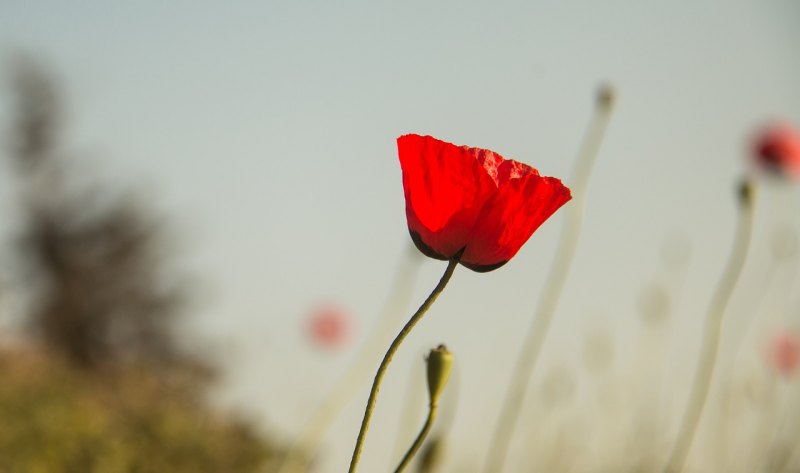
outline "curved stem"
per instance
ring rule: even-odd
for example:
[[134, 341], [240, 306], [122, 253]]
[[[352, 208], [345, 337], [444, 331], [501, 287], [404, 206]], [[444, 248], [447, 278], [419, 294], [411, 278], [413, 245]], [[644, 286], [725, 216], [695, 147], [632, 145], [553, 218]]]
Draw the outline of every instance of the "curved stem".
[[534, 314], [535, 318], [528, 331], [520, 352], [516, 360], [510, 384], [505, 397], [490, 446], [484, 472], [489, 473], [501, 473], [525, 394], [545, 339], [573, 259], [581, 226], [589, 175], [598, 152], [609, 120], [611, 109], [611, 102], [600, 100], [596, 108], [594, 115], [576, 160], [571, 181], [573, 190], [573, 201], [567, 209], [561, 238], [538, 306]]
[[447, 267], [438, 284], [416, 312], [401, 330], [389, 347], [380, 364], [374, 379], [352, 457], [348, 473], [354, 473], [357, 468], [366, 434], [376, 402], [379, 389], [387, 368], [400, 345], [438, 297], [450, 279], [458, 263], [458, 258], [453, 258], [448, 263]]
[[404, 456], [395, 470], [395, 473], [400, 473], [405, 469], [416, 454], [430, 431], [436, 416], [437, 409], [437, 405], [430, 405], [428, 415], [425, 423], [422, 429], [409, 449]]
[[330, 427], [344, 407], [353, 397], [367, 380], [373, 357], [377, 355], [391, 336], [392, 324], [408, 304], [422, 257], [414, 245], [409, 243], [407, 250], [403, 252], [394, 280], [390, 294], [384, 304], [377, 322], [345, 373], [335, 384], [327, 396], [317, 408], [311, 416], [295, 442], [289, 449], [276, 473], [291, 473], [307, 470], [311, 455], [316, 452]]
[[753, 213], [753, 204], [747, 196], [739, 205], [738, 218], [739, 222], [731, 255], [710, 305], [704, 331], [704, 342], [701, 348], [699, 363], [691, 390], [686, 410], [683, 417], [674, 446], [663, 471], [667, 473], [677, 473], [682, 472], [707, 400], [709, 390], [714, 373], [726, 308], [728, 304], [745, 262], [752, 233]]
[[418, 366], [415, 365], [405, 389], [404, 400], [400, 409], [400, 420], [393, 444], [395, 444], [390, 458], [401, 458], [407, 450], [408, 446], [408, 439], [412, 438], [417, 433], [419, 428], [417, 418], [425, 407], [425, 398], [427, 394], [424, 386], [425, 382], [423, 379], [419, 379]]

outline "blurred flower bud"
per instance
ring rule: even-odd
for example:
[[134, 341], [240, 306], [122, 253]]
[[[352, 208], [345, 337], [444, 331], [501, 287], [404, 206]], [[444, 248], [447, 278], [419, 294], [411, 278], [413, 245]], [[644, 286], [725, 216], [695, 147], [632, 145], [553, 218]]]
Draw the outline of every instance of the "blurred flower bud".
[[776, 176], [796, 180], [800, 179], [800, 135], [792, 126], [783, 123], [768, 125], [756, 138], [753, 151], [753, 158], [758, 167]]
[[427, 364], [427, 376], [431, 407], [438, 405], [438, 400], [448, 380], [452, 366], [453, 359], [452, 355], [444, 345], [440, 345], [436, 348], [431, 350], [426, 360]]
[[738, 196], [739, 204], [743, 207], [752, 205], [753, 200], [755, 191], [754, 187], [751, 181], [745, 178], [739, 183], [738, 190]]
[[602, 108], [610, 108], [615, 103], [616, 94], [613, 86], [607, 83], [605, 83], [600, 85], [597, 92], [596, 98], [598, 106]]
[[783, 375], [788, 377], [797, 373], [798, 367], [800, 367], [800, 333], [791, 331], [784, 331], [774, 336], [770, 344], [769, 361], [773, 368]]
[[351, 338], [353, 327], [353, 322], [348, 312], [339, 307], [330, 304], [326, 304], [315, 308], [310, 315], [310, 320], [308, 326], [310, 337], [315, 344], [325, 349], [332, 350], [342, 348]]

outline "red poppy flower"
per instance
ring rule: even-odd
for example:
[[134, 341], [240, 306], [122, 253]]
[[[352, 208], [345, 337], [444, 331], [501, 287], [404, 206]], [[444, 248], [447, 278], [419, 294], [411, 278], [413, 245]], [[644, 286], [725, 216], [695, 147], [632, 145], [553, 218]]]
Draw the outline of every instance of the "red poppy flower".
[[795, 374], [800, 364], [800, 333], [786, 331], [777, 334], [772, 341], [770, 354], [773, 367], [783, 375], [788, 376]]
[[310, 336], [317, 345], [323, 348], [331, 350], [340, 348], [348, 342], [352, 333], [352, 321], [347, 312], [333, 305], [327, 304], [316, 307], [311, 314], [308, 326]]
[[445, 260], [457, 258], [461, 264], [475, 271], [486, 272], [500, 267], [513, 257], [539, 226], [565, 203], [571, 199], [571, 193], [559, 179], [540, 176], [536, 169], [513, 160], [507, 160], [493, 151], [454, 145], [432, 137], [410, 134], [397, 139], [405, 195], [407, 220], [412, 239], [421, 252], [430, 257]]
[[754, 158], [759, 166], [772, 173], [794, 179], [800, 179], [800, 135], [791, 126], [784, 124], [777, 124], [766, 128], [756, 140]]

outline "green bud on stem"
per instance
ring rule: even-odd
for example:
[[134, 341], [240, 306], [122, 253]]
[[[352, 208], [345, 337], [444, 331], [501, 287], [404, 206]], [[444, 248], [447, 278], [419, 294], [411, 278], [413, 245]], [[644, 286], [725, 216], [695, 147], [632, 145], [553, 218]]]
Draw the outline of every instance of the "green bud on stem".
[[428, 386], [431, 406], [437, 406], [439, 397], [448, 381], [453, 361], [453, 356], [444, 345], [440, 345], [436, 348], [431, 350], [427, 358], [427, 372]]
[[737, 191], [738, 201], [741, 206], [748, 206], [752, 205], [753, 200], [755, 191], [753, 183], [749, 179], [745, 178], [740, 181]]
[[616, 95], [615, 89], [609, 83], [601, 84], [597, 91], [596, 98], [597, 102], [597, 106], [604, 109], [608, 109], [612, 107], [615, 101]]

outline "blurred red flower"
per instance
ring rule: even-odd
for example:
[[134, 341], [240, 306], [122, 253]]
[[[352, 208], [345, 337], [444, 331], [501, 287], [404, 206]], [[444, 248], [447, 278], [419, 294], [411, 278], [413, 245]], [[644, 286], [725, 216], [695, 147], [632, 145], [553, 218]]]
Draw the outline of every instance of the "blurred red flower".
[[327, 304], [316, 307], [311, 313], [308, 326], [310, 337], [314, 343], [323, 348], [331, 350], [338, 349], [344, 346], [351, 338], [353, 327], [353, 322], [348, 312], [332, 304]]
[[754, 157], [758, 166], [771, 173], [796, 180], [800, 178], [800, 134], [788, 124], [776, 124], [766, 127], [757, 138], [754, 147]]
[[540, 225], [572, 197], [570, 191], [559, 179], [540, 176], [536, 169], [513, 160], [507, 160], [493, 151], [451, 144], [432, 137], [411, 134], [402, 136], [397, 141], [405, 195], [407, 220], [412, 239], [421, 252], [430, 257], [445, 260], [458, 257], [460, 264], [479, 272], [487, 272], [500, 267], [512, 258]]
[[800, 333], [788, 331], [784, 331], [776, 335], [771, 342], [770, 352], [771, 362], [774, 368], [783, 375], [788, 376], [795, 374], [797, 369], [800, 364]]

